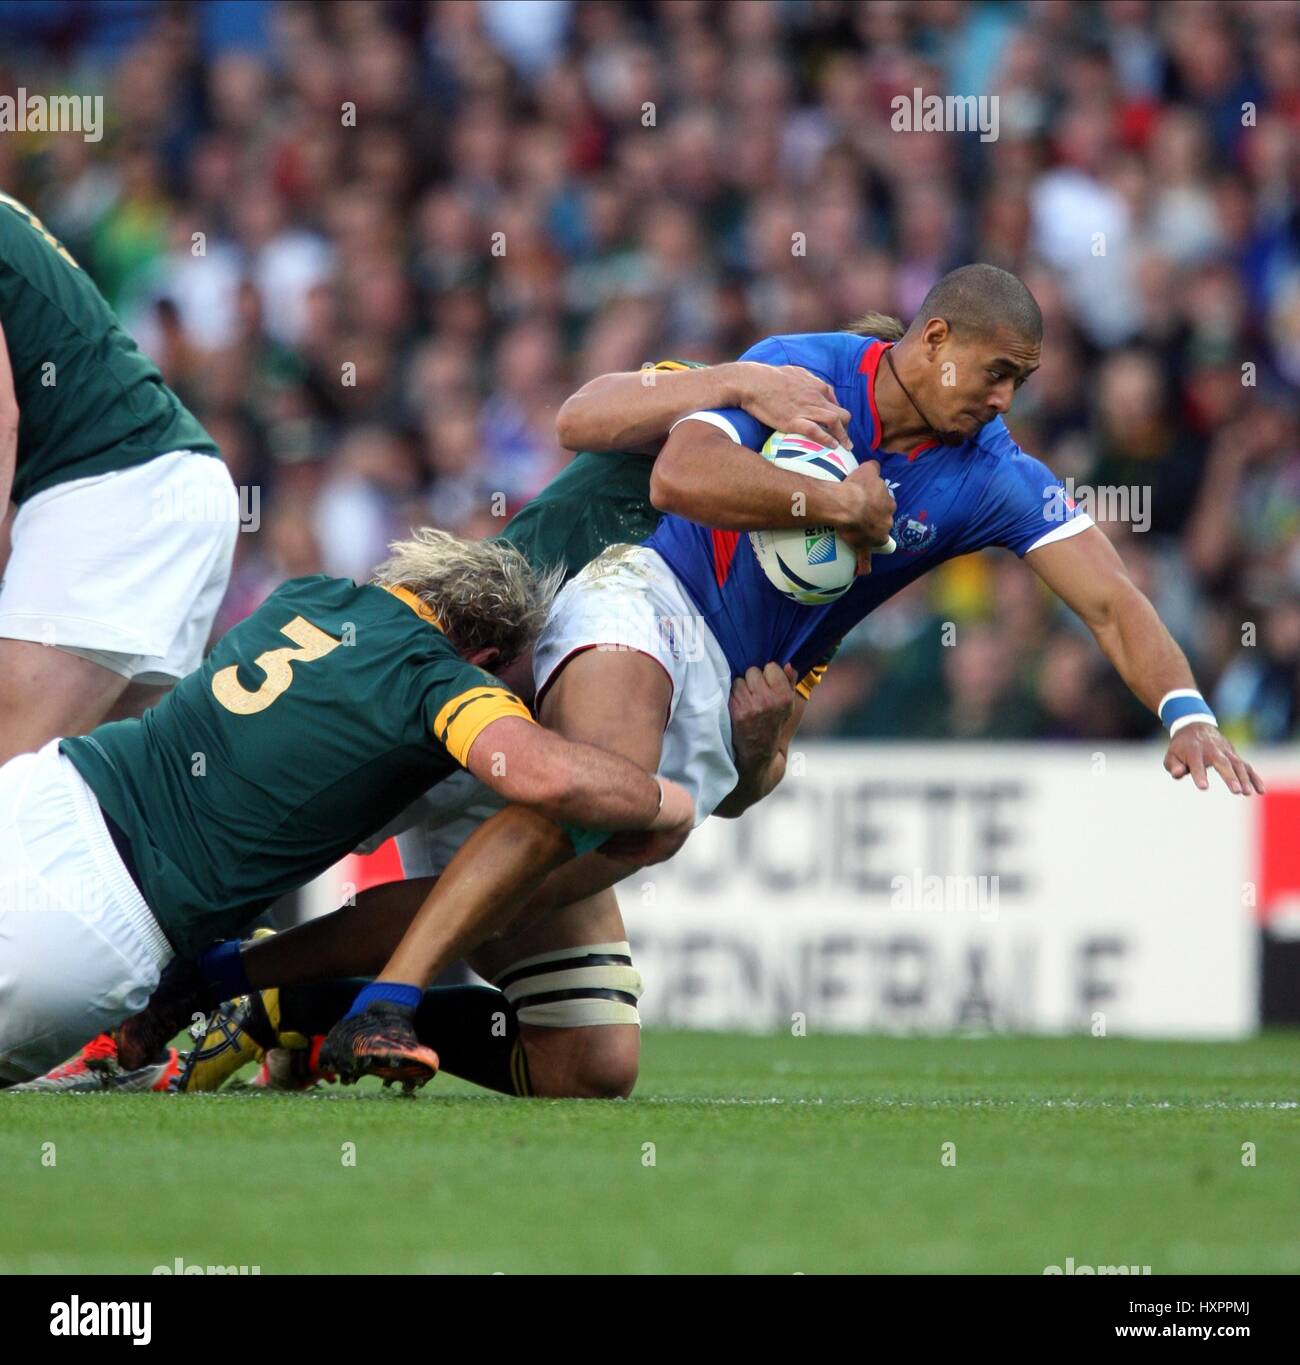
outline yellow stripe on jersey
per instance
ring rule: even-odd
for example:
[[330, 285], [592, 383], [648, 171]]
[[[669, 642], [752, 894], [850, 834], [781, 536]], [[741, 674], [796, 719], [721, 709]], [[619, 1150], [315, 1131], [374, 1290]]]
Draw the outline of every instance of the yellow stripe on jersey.
[[421, 618], [445, 634], [445, 629], [431, 608], [412, 592], [408, 589], [397, 585], [381, 584], [380, 586], [403, 602], [409, 607]]
[[674, 360], [663, 360], [654, 364], [653, 369], [667, 371], [680, 371], [692, 368], [682, 362]]
[[511, 693], [499, 688], [473, 688], [454, 697], [444, 705], [435, 717], [433, 728], [435, 736], [457, 762], [464, 766], [473, 743], [484, 728], [492, 722], [505, 716], [517, 716], [534, 724], [534, 718], [522, 701]]
[[828, 664], [820, 664], [813, 667], [796, 685], [795, 691], [806, 700], [810, 698], [812, 689], [821, 682], [827, 670]]

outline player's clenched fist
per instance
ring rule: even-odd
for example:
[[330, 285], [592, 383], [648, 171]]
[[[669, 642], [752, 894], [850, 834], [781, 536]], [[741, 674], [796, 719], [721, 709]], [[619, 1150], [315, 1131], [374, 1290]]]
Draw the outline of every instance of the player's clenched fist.
[[897, 508], [895, 499], [881, 476], [879, 462], [873, 458], [864, 462], [839, 485], [843, 508], [842, 519], [836, 521], [836, 529], [842, 538], [858, 552], [858, 573], [869, 573], [871, 552], [888, 544]]
[[797, 695], [795, 689], [796, 675], [789, 663], [783, 667], [774, 662], [768, 662], [762, 670], [752, 666], [733, 683], [729, 705], [732, 728], [733, 748], [738, 769], [742, 770], [770, 759], [782, 730], [791, 716]]
[[739, 405], [771, 430], [802, 436], [822, 446], [851, 448], [848, 427], [851, 413], [841, 406], [831, 385], [802, 367], [793, 365], [779, 366], [744, 361], [735, 363], [740, 375], [743, 400]]
[[1255, 770], [1238, 755], [1230, 741], [1214, 726], [1206, 723], [1184, 725], [1171, 739], [1164, 762], [1165, 769], [1177, 780], [1191, 773], [1195, 785], [1202, 790], [1209, 789], [1208, 768], [1217, 771], [1227, 787], [1235, 794], [1251, 795], [1265, 791], [1262, 782]]

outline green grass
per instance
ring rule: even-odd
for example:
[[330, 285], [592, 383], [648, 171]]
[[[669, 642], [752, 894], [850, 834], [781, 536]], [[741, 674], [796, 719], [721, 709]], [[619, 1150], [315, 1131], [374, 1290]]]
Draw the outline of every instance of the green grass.
[[[516, 1101], [486, 1094], [443, 1076], [412, 1101], [371, 1087], [294, 1096], [0, 1096], [0, 1272], [145, 1272], [162, 1263], [259, 1265], [262, 1272], [1039, 1272], [1072, 1256], [1076, 1263], [1150, 1265], [1153, 1272], [1300, 1272], [1300, 1034], [1275, 1034], [1242, 1044], [1143, 1043], [1117, 1040], [779, 1038], [646, 1033], [638, 1098], [629, 1102]], [[956, 1144], [957, 1165], [941, 1165], [942, 1144]], [[56, 1165], [42, 1165], [43, 1143], [55, 1143]], [[1241, 1164], [1246, 1142], [1256, 1144], [1256, 1166]], [[343, 1165], [344, 1143], [355, 1143], [355, 1166]]]

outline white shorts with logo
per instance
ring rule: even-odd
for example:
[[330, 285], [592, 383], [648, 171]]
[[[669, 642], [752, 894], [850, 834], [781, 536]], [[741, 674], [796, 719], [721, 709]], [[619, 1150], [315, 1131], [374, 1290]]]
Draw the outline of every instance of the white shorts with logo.
[[96, 798], [54, 740], [35, 753], [19, 755], [0, 768], [0, 1082], [20, 1081], [44, 1074], [95, 1036], [143, 1009], [174, 952], [114, 848]]
[[0, 588], [0, 637], [33, 641], [63, 648], [137, 682], [168, 685], [201, 664], [213, 621], [227, 587], [239, 521], [239, 495], [221, 459], [179, 450], [133, 467], [58, 484], [22, 503], [15, 516], [11, 534], [12, 549]]
[[735, 787], [738, 777], [733, 758], [729, 711], [731, 670], [719, 643], [667, 564], [653, 549], [639, 545], [614, 545], [605, 550], [566, 585], [556, 599], [534, 651], [534, 678], [539, 699], [565, 661], [589, 648], [640, 651], [655, 659], [670, 677], [673, 691], [658, 772], [687, 788], [695, 802], [698, 826]]

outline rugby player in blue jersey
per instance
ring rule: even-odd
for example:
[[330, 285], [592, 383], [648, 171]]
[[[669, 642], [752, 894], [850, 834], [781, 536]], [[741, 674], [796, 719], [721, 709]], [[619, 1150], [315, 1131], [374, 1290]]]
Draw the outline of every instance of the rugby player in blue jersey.
[[[1030, 291], [1015, 276], [987, 264], [952, 271], [935, 285], [898, 343], [841, 332], [771, 338], [758, 343], [742, 359], [802, 367], [828, 384], [849, 416], [848, 433], [859, 461], [873, 457], [898, 506], [892, 523], [897, 552], [878, 556], [839, 601], [823, 607], [796, 604], [767, 582], [742, 531], [830, 521], [806, 480], [756, 458], [769, 430], [743, 409], [707, 409], [677, 421], [653, 467], [651, 498], [670, 514], [690, 505], [693, 521], [669, 514], [642, 546], [610, 547], [562, 590], [535, 650], [534, 669], [540, 717], [569, 737], [608, 746], [682, 783], [693, 795], [699, 820], [740, 795], [746, 803], [770, 791], [784, 771], [784, 749], [777, 745], [770, 768], [738, 795], [727, 703], [733, 681], [773, 662], [802, 677], [824, 664], [844, 634], [877, 606], [926, 571], [957, 555], [996, 546], [1016, 552], [1084, 622], [1127, 685], [1170, 729], [1165, 769], [1205, 790], [1212, 768], [1234, 794], [1262, 791], [1260, 779], [1220, 732], [1181, 651], [1101, 530], [1069, 502], [1058, 478], [1013, 441], [1003, 421], [1017, 390], [1039, 366], [1042, 318]], [[442, 930], [435, 894], [380, 974], [380, 981], [421, 986], [458, 955], [462, 944]], [[477, 891], [471, 869], [519, 854], [520, 827], [495, 835], [489, 822], [452, 862], [440, 885], [463, 927]], [[327, 1049], [344, 1076], [350, 1071], [349, 1020], [333, 1030]], [[541, 841], [520, 892], [535, 889], [537, 868], [572, 856]], [[479, 910], [480, 923], [491, 923], [510, 907], [498, 880]], [[617, 861], [588, 854], [595, 875], [617, 876]], [[714, 505], [701, 506], [700, 485], [721, 491]], [[681, 622], [682, 631], [662, 630], [664, 620]]]
[[[562, 591], [536, 650], [534, 669], [542, 720], [569, 737], [608, 747], [679, 780], [695, 797], [697, 814], [735, 814], [776, 786], [810, 686], [843, 634], [893, 593], [950, 557], [995, 545], [1017, 552], [1086, 623], [1127, 684], [1171, 729], [1165, 769], [1205, 789], [1211, 767], [1235, 793], [1261, 790], [1259, 779], [1219, 733], [1180, 651], [1100, 530], [1071, 506], [1058, 479], [1013, 442], [1002, 420], [1017, 389], [1038, 365], [1042, 317], [1023, 283], [995, 267], [971, 265], [940, 280], [905, 334], [830, 333], [767, 339], [742, 359], [777, 366], [800, 366], [821, 380], [847, 418], [847, 435], [860, 462], [852, 486], [808, 482], [755, 456], [770, 429], [744, 408], [713, 407], [682, 413], [652, 467], [651, 496], [669, 514], [643, 545], [615, 547], [597, 558]], [[470, 838], [385, 966], [377, 920], [369, 917], [368, 961], [343, 962], [349, 942], [336, 940], [335, 969], [374, 971], [404, 995], [504, 924], [555, 922], [580, 895], [592, 898], [628, 870], [615, 842], [574, 862], [548, 830], [518, 810], [497, 816]], [[863, 574], [837, 603], [817, 608], [791, 602], [766, 581], [742, 531], [807, 524], [834, 524], [858, 546]], [[554, 1028], [547, 1066], [554, 1075], [600, 1073], [599, 1093], [628, 1093], [636, 1076], [637, 1025], [610, 1014], [609, 1028]], [[665, 399], [629, 375], [606, 377], [589, 385], [581, 443], [599, 449], [654, 437]], [[778, 690], [784, 685], [790, 702], [772, 728], [765, 765], [735, 763], [728, 703], [733, 688]], [[576, 964], [568, 939], [550, 944], [542, 931], [518, 981], [501, 979], [511, 1003], [551, 1010], [540, 994], [568, 970], [616, 972], [620, 964]], [[331, 1035], [330, 1055], [346, 1077], [354, 1022]], [[583, 923], [583, 944], [622, 939], [621, 923]], [[284, 967], [289, 942], [245, 954]], [[899, 549], [889, 557], [869, 553], [891, 530]], [[284, 978], [249, 967], [253, 985]], [[563, 876], [541, 884], [546, 870], [567, 862]], [[423, 1040], [437, 1049], [446, 1039], [435, 1031]], [[385, 923], [395, 931], [406, 921], [400, 912]]]

